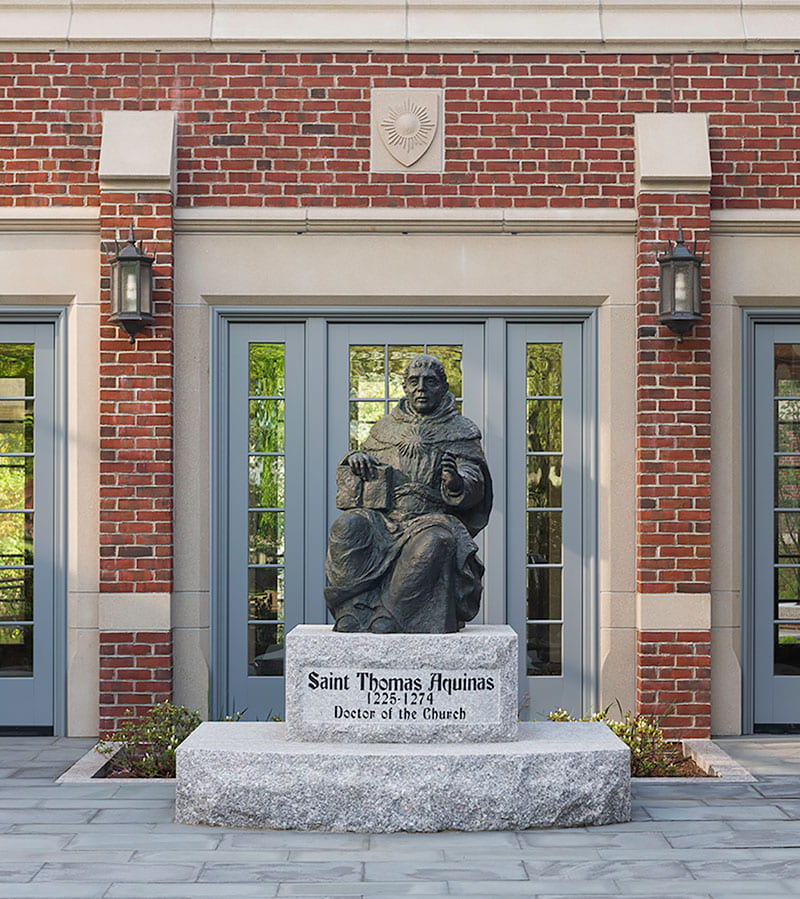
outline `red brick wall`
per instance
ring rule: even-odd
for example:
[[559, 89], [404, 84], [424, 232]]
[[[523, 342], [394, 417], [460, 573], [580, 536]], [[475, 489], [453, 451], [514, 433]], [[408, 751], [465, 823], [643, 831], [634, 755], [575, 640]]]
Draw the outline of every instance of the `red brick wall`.
[[[154, 255], [153, 274], [154, 324], [137, 335], [134, 345], [118, 326], [108, 321], [110, 283], [108, 257], [101, 257], [100, 404], [100, 591], [106, 593], [168, 593], [172, 590], [173, 534], [173, 253], [172, 198], [170, 193], [101, 193], [101, 236], [104, 241], [125, 240], [132, 222], [136, 239], [143, 239], [146, 253]], [[171, 698], [171, 633], [167, 632], [101, 633], [100, 706], [101, 729], [111, 729], [127, 706], [138, 715], [153, 703]]]
[[[99, 204], [98, 167], [102, 110], [174, 109], [179, 121], [179, 205], [494, 206], [634, 206], [633, 115], [639, 112], [698, 112], [708, 114], [713, 168], [712, 207], [797, 207], [800, 194], [798, 88], [800, 65], [794, 55], [724, 54], [541, 54], [389, 54], [1, 53], [0, 66], [0, 204]], [[369, 174], [369, 105], [371, 87], [437, 87], [445, 90], [445, 174]]]
[[686, 737], [707, 738], [710, 732], [710, 631], [668, 631], [664, 632], [640, 631], [638, 635], [637, 654], [637, 701], [639, 710], [660, 719], [666, 734], [671, 737]]
[[[686, 594], [685, 603], [691, 603], [693, 594], [711, 593], [710, 493], [711, 445], [711, 377], [709, 279], [709, 195], [641, 193], [638, 197], [637, 266], [637, 415], [636, 438], [637, 470], [637, 589], [640, 594]], [[710, 670], [708, 661], [688, 677], [682, 661], [693, 652], [686, 634], [652, 634], [645, 631], [639, 634], [639, 662], [637, 666], [637, 699], [639, 711], [661, 717], [671, 707], [675, 711], [664, 723], [670, 736], [709, 736], [710, 719]], [[667, 240], [676, 240], [680, 224], [687, 241], [698, 241], [698, 251], [707, 254], [702, 268], [703, 320], [682, 341], [658, 322], [659, 293], [657, 256], [665, 251]], [[699, 640], [707, 657], [710, 634], [706, 631], [689, 635]]]
[[124, 632], [102, 633], [100, 637], [100, 709], [99, 732], [104, 735], [114, 730], [118, 723], [128, 711], [138, 718], [155, 704], [171, 699], [172, 693], [172, 634], [168, 631], [151, 632]]

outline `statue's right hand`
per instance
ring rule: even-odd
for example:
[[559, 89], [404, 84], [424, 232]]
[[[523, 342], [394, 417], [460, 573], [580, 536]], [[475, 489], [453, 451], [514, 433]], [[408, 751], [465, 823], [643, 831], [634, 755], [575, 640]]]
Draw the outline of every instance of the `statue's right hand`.
[[347, 462], [352, 472], [363, 480], [371, 480], [375, 478], [377, 474], [378, 461], [373, 457], [366, 453], [361, 451], [355, 451], [348, 456]]

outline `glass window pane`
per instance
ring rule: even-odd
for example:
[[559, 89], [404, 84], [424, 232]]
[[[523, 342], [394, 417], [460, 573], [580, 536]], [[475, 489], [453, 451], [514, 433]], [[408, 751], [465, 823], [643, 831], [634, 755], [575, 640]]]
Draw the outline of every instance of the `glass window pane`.
[[562, 626], [558, 624], [527, 624], [527, 676], [560, 676], [562, 672]]
[[0, 569], [0, 620], [11, 621], [28, 621], [33, 619], [33, 569], [15, 568]]
[[775, 394], [779, 396], [800, 396], [800, 345], [792, 344], [776, 344], [774, 350], [775, 376]]
[[251, 396], [285, 396], [285, 378], [284, 374], [285, 348], [284, 344], [262, 344], [250, 343], [249, 372], [249, 390]]
[[31, 677], [33, 673], [33, 625], [24, 625], [22, 626], [10, 626], [0, 627], [0, 677]]
[[33, 515], [29, 513], [0, 513], [0, 565], [33, 565]]
[[450, 390], [457, 399], [463, 397], [463, 382], [462, 365], [463, 349], [462, 345], [428, 345], [427, 352], [431, 355], [438, 357], [443, 363], [448, 380]]
[[31, 509], [33, 505], [33, 461], [32, 457], [8, 456], [0, 456], [0, 509]]
[[527, 420], [528, 452], [560, 452], [562, 448], [562, 400], [527, 400]]
[[776, 535], [775, 544], [776, 562], [789, 564], [800, 563], [800, 513], [792, 512], [782, 513], [776, 513]]
[[775, 626], [774, 676], [800, 676], [800, 622], [784, 623]]
[[[800, 568], [792, 567], [782, 568], [775, 568], [775, 592], [776, 600], [779, 604], [800, 602]], [[775, 617], [788, 617], [786, 616], [778, 615]]]
[[529, 564], [553, 563], [558, 565], [562, 560], [562, 513], [558, 511], [528, 511], [527, 516], [527, 560]]
[[785, 508], [800, 508], [800, 456], [775, 456], [775, 506]]
[[283, 508], [285, 501], [285, 487], [284, 456], [266, 456], [250, 455], [249, 460], [249, 504], [251, 508]]
[[386, 394], [385, 373], [385, 345], [371, 345], [369, 346], [350, 346], [350, 396], [355, 398], [366, 399], [384, 398]]
[[249, 451], [254, 452], [280, 452], [284, 450], [284, 442], [285, 424], [284, 420], [285, 400], [250, 400], [249, 407]]
[[359, 449], [367, 436], [373, 424], [382, 418], [387, 408], [383, 402], [350, 402], [350, 450]]
[[284, 567], [250, 568], [248, 572], [248, 620], [283, 620], [285, 604], [284, 573]]
[[527, 569], [527, 620], [560, 620], [562, 616], [562, 571], [560, 567], [552, 568], [532, 567]]
[[[32, 396], [34, 392], [34, 348], [32, 344], [14, 344], [0, 343], [0, 397]], [[22, 382], [16, 384], [12, 382]]]
[[388, 349], [389, 371], [389, 397], [400, 398], [404, 396], [403, 385], [403, 377], [406, 366], [416, 356], [424, 352], [424, 345], [390, 345]]
[[776, 401], [776, 448], [778, 452], [800, 452], [800, 399], [793, 399]]
[[277, 511], [249, 513], [249, 564], [278, 564], [283, 561], [284, 551], [284, 513]]
[[[0, 453], [22, 453], [33, 452], [33, 400], [0, 400]], [[20, 379], [18, 384], [22, 385], [24, 381]]]
[[782, 601], [777, 603], [777, 618], [781, 620], [792, 621], [800, 621], [800, 600], [794, 600], [790, 601]]
[[[284, 668], [284, 626], [281, 622], [277, 624], [252, 624], [248, 626], [248, 676], [282, 676]], [[265, 710], [267, 714], [271, 711]]]
[[527, 486], [528, 490], [527, 503], [528, 507], [560, 507], [562, 496], [562, 456], [527, 456]]
[[562, 392], [562, 344], [527, 344], [527, 395], [531, 397], [540, 396], [559, 396]]

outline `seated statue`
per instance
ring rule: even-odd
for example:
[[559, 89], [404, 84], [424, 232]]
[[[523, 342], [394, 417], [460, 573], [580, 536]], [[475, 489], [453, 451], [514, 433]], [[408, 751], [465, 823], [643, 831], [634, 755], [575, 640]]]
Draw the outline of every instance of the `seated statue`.
[[328, 583], [324, 594], [338, 631], [386, 633], [453, 633], [478, 614], [482, 589], [483, 566], [472, 538], [487, 525], [492, 503], [491, 479], [480, 443], [481, 433], [473, 421], [459, 415], [441, 361], [432, 355], [419, 355], [410, 362], [404, 373], [405, 399], [373, 426], [361, 450], [345, 455], [337, 472], [337, 506], [344, 510], [331, 527], [326, 564]]

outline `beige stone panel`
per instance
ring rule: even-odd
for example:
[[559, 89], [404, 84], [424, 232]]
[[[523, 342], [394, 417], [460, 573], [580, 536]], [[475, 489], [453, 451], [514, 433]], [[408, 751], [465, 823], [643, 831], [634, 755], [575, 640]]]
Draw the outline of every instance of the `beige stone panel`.
[[740, 589], [742, 536], [740, 510], [741, 504], [741, 309], [730, 304], [730, 298], [714, 295], [711, 324], [712, 386], [711, 408], [712, 412], [711, 436], [713, 449], [711, 478], [712, 484], [711, 504], [712, 590], [732, 591]]
[[634, 628], [636, 624], [636, 594], [632, 592], [609, 592], [600, 590], [600, 627], [608, 629], [623, 628]]
[[445, 126], [441, 90], [403, 89], [385, 89], [373, 88], [371, 92], [371, 123], [370, 168], [371, 172], [441, 172], [444, 165], [444, 145], [443, 134]]
[[711, 677], [711, 734], [720, 736], [738, 734], [742, 733], [742, 670], [740, 657], [741, 635], [739, 627], [713, 627], [711, 637], [711, 658], [712, 662]]
[[208, 701], [209, 695], [209, 632], [207, 628], [176, 628], [173, 632], [173, 696], [175, 704], [184, 705], [190, 709], [199, 711], [204, 719], [209, 717]]
[[103, 111], [103, 127], [98, 175], [102, 189], [149, 190], [170, 190], [175, 193], [176, 152], [177, 130], [175, 111], [131, 111]]
[[706, 192], [709, 188], [711, 175], [707, 117], [703, 114], [692, 113], [640, 113], [635, 115], [634, 134], [636, 153], [636, 191], [651, 190]]
[[208, 592], [199, 593], [175, 592], [172, 596], [172, 620], [174, 628], [208, 628], [210, 619], [209, 607], [210, 601]]
[[711, 594], [636, 594], [636, 625], [639, 630], [650, 631], [691, 631], [706, 630], [711, 627]]
[[[179, 299], [175, 309], [175, 395], [174, 440], [175, 452], [174, 585], [177, 592], [200, 592], [209, 590], [210, 528], [210, 494], [209, 452], [210, 440], [209, 381], [209, 310], [202, 306], [185, 306]], [[186, 297], [184, 282], [178, 280], [179, 297]]]
[[68, 595], [68, 628], [73, 629], [97, 629], [99, 622], [99, 594], [95, 592], [82, 592], [70, 591]]
[[405, 0], [372, 0], [367, 4], [354, 0], [316, 0], [312, 3], [297, 3], [290, 0], [270, 0], [266, 2], [243, 2], [239, 0], [215, 0], [214, 6], [212, 39], [216, 41], [240, 40], [250, 35], [259, 35], [260, 44], [273, 45], [277, 42], [292, 41], [334, 42], [345, 41], [350, 45], [357, 40], [401, 41], [406, 39]]
[[172, 43], [173, 39], [207, 41], [210, 35], [213, 4], [210, 0], [181, 0], [171, 3], [160, 0], [139, 0], [134, 4], [117, 4], [104, 0], [71, 0], [72, 14], [68, 36], [71, 43], [86, 41], [125, 41], [135, 43], [147, 41], [147, 50], [158, 49], [160, 42]]
[[742, 621], [741, 594], [738, 590], [734, 591], [721, 590], [716, 592], [712, 590], [711, 599], [712, 606], [711, 611], [712, 627], [731, 627], [740, 628]]
[[609, 234], [549, 235], [290, 235], [181, 234], [176, 237], [176, 275], [184, 300], [203, 297], [213, 303], [286, 302], [290, 298], [297, 302], [394, 302], [400, 296], [412, 305], [415, 299], [463, 304], [472, 302], [547, 305], [598, 305], [610, 297], [630, 297], [634, 236]]
[[13, 305], [65, 305], [73, 301], [79, 304], [96, 304], [98, 300], [99, 278], [99, 249], [97, 233], [56, 232], [46, 230], [38, 233], [24, 232], [4, 232], [0, 244], [0, 304]]
[[70, 628], [68, 632], [68, 665], [69, 675], [67, 683], [67, 735], [72, 736], [94, 736], [98, 734], [99, 720], [98, 716], [99, 700], [99, 642], [97, 629], [92, 628]]
[[69, 32], [71, 8], [71, 0], [30, 0], [24, 3], [3, 3], [0, 7], [0, 34], [5, 40], [42, 41], [58, 42], [65, 39]]
[[501, 3], [488, 3], [483, 0], [415, 0], [408, 0], [408, 36], [410, 40], [429, 41], [446, 37], [450, 40], [509, 41], [515, 42], [533, 39], [543, 43], [556, 40], [585, 41], [603, 41], [598, 2], [561, 2], [557, 0], [539, 0], [533, 3], [522, 0], [505, 0]]
[[735, 303], [740, 306], [767, 307], [800, 306], [800, 235], [782, 236], [772, 234], [748, 233], [744, 230], [734, 234], [717, 233], [712, 223], [711, 257], [713, 261], [712, 295], [715, 304]]
[[67, 445], [68, 481], [68, 582], [70, 591], [97, 592], [99, 587], [99, 383], [97, 374], [99, 363], [99, 306], [75, 304], [68, 311], [68, 355], [67, 403], [68, 415]]
[[[598, 571], [601, 591], [631, 592], [635, 591], [636, 541], [635, 375], [635, 355], [629, 350], [636, 342], [635, 308], [631, 302], [632, 293], [621, 299], [620, 305], [608, 304], [598, 311], [599, 333], [599, 389], [598, 430], [599, 441], [598, 530], [599, 548]], [[626, 624], [632, 627], [632, 615]]]
[[601, 0], [599, 5], [604, 39], [610, 42], [640, 42], [647, 35], [660, 42], [687, 41], [733, 41], [744, 37], [741, 18], [741, 0], [713, 0], [709, 2], [687, 3], [682, 0]]
[[99, 594], [99, 606], [98, 627], [101, 632], [114, 631], [122, 632], [129, 631], [165, 631], [171, 629], [171, 597], [169, 593], [115, 593], [115, 594]]
[[616, 713], [616, 702], [621, 706], [623, 712], [636, 709], [636, 631], [632, 628], [600, 628], [600, 665], [599, 702], [598, 709], [604, 709], [610, 705]]
[[773, 0], [745, 0], [742, 4], [742, 17], [744, 30], [751, 41], [771, 41], [800, 33], [800, 7], [795, 3], [790, 2], [778, 3]]

